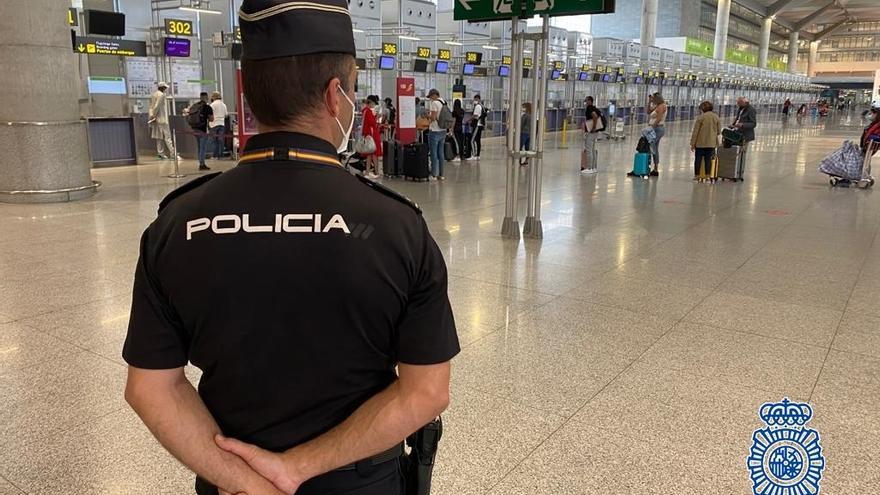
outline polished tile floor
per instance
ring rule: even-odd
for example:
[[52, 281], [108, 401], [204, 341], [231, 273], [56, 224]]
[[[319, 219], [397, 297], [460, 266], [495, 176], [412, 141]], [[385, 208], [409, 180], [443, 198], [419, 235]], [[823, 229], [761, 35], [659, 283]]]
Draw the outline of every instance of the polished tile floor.
[[[446, 183], [421, 184], [387, 181], [419, 202], [450, 265], [450, 291], [464, 349], [454, 364], [453, 403], [447, 415], [434, 492], [441, 495], [496, 494], [746, 494], [751, 486], [746, 461], [761, 403], [787, 398], [811, 401], [827, 461], [822, 491], [831, 494], [869, 494], [880, 490], [880, 251], [880, 200], [872, 190], [830, 189], [815, 163], [845, 138], [859, 135], [858, 121], [781, 123], [769, 118], [761, 122], [745, 183], [694, 184], [690, 181], [689, 124], [672, 124], [662, 146], [663, 170], [658, 180], [626, 179], [634, 142], [601, 142], [601, 173], [591, 177], [578, 175], [578, 143], [561, 150], [558, 136], [552, 134], [542, 196], [544, 241], [511, 241], [500, 238], [505, 181], [500, 142], [489, 143], [483, 161], [448, 165]], [[130, 287], [140, 231], [152, 220], [159, 200], [182, 180], [167, 179], [168, 164], [146, 163], [142, 167], [95, 170], [104, 187], [94, 199], [70, 204], [0, 206], [0, 494], [190, 494], [191, 475], [160, 448], [123, 401], [125, 368], [119, 354], [128, 319]]]

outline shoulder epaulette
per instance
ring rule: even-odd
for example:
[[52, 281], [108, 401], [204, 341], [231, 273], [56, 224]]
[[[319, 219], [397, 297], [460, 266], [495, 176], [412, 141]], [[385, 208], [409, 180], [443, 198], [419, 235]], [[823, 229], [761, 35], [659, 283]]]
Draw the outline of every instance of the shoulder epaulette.
[[376, 191], [384, 195], [409, 206], [415, 210], [419, 214], [423, 213], [418, 204], [407, 197], [388, 187], [373, 181], [361, 175], [357, 174], [356, 177], [364, 184]]
[[204, 184], [220, 175], [223, 172], [214, 172], [216, 173], [207, 174], [199, 177], [179, 187], [171, 192], [163, 198], [159, 205], [158, 211], [160, 212], [170, 204], [173, 200], [190, 191]]

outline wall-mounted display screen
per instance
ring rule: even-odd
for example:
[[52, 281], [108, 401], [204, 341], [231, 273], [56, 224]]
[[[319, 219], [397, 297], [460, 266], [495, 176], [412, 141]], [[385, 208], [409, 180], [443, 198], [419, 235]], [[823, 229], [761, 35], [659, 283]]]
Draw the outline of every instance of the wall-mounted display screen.
[[413, 61], [413, 71], [422, 73], [427, 72], [428, 62], [427, 60], [426, 60], [417, 59]]
[[446, 61], [437, 61], [435, 64], [435, 72], [444, 74], [448, 72], [449, 67], [449, 63]]
[[587, 81], [588, 79], [588, 73], [586, 72], [579, 72], [578, 75], [577, 80], [580, 81]]
[[609, 74], [604, 74], [602, 80], [604, 82], [611, 82], [611, 77], [613, 77]]
[[123, 95], [127, 95], [127, 89], [125, 79], [121, 77], [88, 77], [88, 90], [90, 94], [100, 94]]
[[531, 76], [531, 69], [529, 68], [523, 68], [523, 78], [530, 78]]
[[498, 69], [498, 75], [501, 77], [509, 77], [510, 73], [510, 66], [506, 65], [500, 65]]
[[550, 75], [550, 79], [552, 80], [556, 80], [560, 79], [561, 75], [561, 71], [555, 69], [551, 71]]
[[379, 56], [379, 68], [383, 70], [391, 70], [395, 69], [396, 59], [391, 56]]
[[366, 68], [366, 59], [364, 58], [356, 58], [356, 67], [358, 70], [362, 70]]
[[462, 70], [463, 75], [473, 75], [474, 73], [475, 66], [474, 64], [466, 63], [463, 67], [463, 72]]
[[98, 34], [112, 36], [125, 36], [125, 14], [107, 11], [95, 10], [85, 10], [85, 25], [87, 30], [87, 34]]
[[189, 57], [191, 52], [191, 43], [189, 39], [181, 38], [165, 38], [164, 47], [164, 53], [166, 57], [180, 57], [182, 58]]
[[644, 78], [640, 76], [637, 76], [634, 81], [635, 84], [643, 84], [644, 82]]

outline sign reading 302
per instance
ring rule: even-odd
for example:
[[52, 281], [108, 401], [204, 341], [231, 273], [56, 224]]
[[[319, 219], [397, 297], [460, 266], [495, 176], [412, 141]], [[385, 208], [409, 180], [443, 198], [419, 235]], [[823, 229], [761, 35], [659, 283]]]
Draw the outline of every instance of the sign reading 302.
[[167, 34], [177, 36], [194, 36], [194, 23], [188, 20], [170, 19], [165, 19], [165, 28]]
[[384, 55], [397, 55], [398, 51], [398, 48], [396, 43], [383, 43], [383, 47], [382, 50]]

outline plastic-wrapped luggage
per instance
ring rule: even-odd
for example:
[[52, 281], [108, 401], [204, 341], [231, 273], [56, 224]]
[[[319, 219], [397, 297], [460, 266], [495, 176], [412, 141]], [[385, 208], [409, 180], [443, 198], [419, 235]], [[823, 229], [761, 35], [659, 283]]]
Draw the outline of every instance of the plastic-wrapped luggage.
[[858, 145], [851, 141], [847, 140], [838, 148], [821, 160], [819, 166], [819, 171], [833, 177], [849, 180], [860, 180], [862, 177], [862, 169], [864, 161], [864, 157]]

